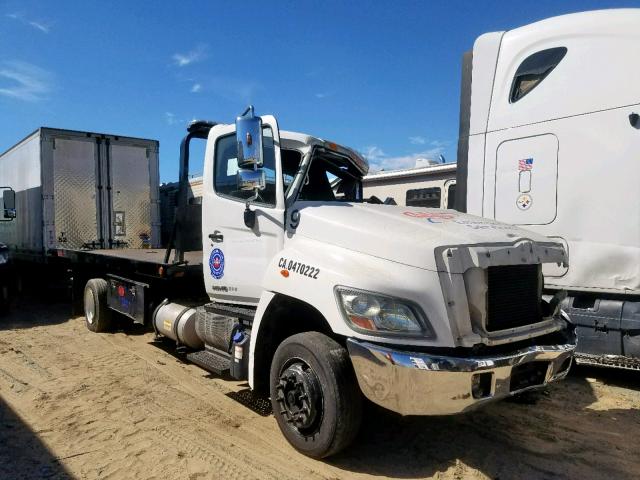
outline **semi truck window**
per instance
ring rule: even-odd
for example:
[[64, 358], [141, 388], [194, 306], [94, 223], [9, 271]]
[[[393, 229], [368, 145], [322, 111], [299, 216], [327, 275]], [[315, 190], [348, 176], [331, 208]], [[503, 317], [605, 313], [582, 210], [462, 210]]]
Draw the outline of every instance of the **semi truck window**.
[[412, 206], [432, 208], [440, 208], [441, 204], [441, 189], [438, 187], [432, 187], [430, 188], [416, 189], [408, 190], [406, 193], [406, 206]]
[[517, 70], [514, 77], [510, 94], [510, 103], [515, 103], [529, 93], [543, 81], [560, 62], [567, 53], [567, 48], [563, 47], [555, 47], [557, 48], [546, 49], [535, 53], [526, 58], [520, 65]]
[[[237, 157], [237, 146], [235, 133], [218, 139], [216, 145], [216, 154], [214, 170], [214, 188], [218, 194], [243, 201], [253, 196], [253, 191], [242, 191], [237, 189], [237, 180], [236, 175], [238, 170]], [[275, 153], [271, 128], [264, 128], [263, 133], [263, 168], [266, 174], [266, 188], [260, 192], [260, 196], [255, 203], [259, 203], [275, 207], [276, 199], [275, 162]]]
[[454, 209], [455, 207], [455, 203], [456, 183], [452, 184], [448, 187], [447, 198], [447, 209]]

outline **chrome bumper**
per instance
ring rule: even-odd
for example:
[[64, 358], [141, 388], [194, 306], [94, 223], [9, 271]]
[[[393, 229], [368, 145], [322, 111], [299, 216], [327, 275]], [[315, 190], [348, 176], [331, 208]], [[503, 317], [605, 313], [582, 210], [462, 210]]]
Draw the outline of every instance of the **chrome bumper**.
[[526, 390], [535, 389], [561, 379], [567, 375], [576, 345], [576, 338], [574, 332], [568, 332], [566, 344], [528, 347], [508, 354], [482, 357], [462, 358], [402, 351], [352, 339], [347, 339], [347, 345], [360, 387], [365, 396], [378, 405], [404, 415], [446, 415], [464, 412], [489, 402], [501, 399]]

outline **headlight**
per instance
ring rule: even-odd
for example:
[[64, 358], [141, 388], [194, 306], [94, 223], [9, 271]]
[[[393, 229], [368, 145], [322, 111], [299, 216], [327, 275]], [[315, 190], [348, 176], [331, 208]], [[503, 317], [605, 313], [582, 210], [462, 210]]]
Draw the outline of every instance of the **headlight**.
[[433, 330], [419, 307], [411, 302], [389, 296], [343, 287], [336, 287], [336, 294], [338, 303], [345, 319], [353, 329], [367, 333], [389, 334], [419, 336], [429, 338], [435, 337]]

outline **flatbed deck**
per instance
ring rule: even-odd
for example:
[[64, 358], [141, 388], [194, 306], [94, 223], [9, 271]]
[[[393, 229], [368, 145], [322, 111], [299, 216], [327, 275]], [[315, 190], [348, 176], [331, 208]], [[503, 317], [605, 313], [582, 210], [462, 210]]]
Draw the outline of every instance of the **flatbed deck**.
[[184, 263], [173, 263], [174, 251], [170, 256], [169, 262], [165, 262], [166, 249], [140, 249], [122, 248], [120, 249], [102, 249], [88, 250], [66, 249], [57, 251], [57, 256], [70, 261], [74, 269], [80, 269], [107, 274], [115, 274], [124, 276], [128, 278], [137, 278], [141, 276], [158, 278], [162, 279], [180, 277], [202, 277], [202, 271], [203, 259], [201, 251], [194, 251], [184, 252]]
[[[81, 251], [73, 250], [76, 254], [81, 252], [83, 254], [95, 255], [112, 257], [127, 260], [150, 263], [157, 265], [171, 265], [173, 256], [172, 254], [169, 262], [165, 264], [164, 259], [166, 250], [162, 249], [137, 249], [124, 248], [120, 249], [107, 249], [87, 250]], [[185, 252], [185, 261], [188, 266], [202, 266], [202, 251]]]

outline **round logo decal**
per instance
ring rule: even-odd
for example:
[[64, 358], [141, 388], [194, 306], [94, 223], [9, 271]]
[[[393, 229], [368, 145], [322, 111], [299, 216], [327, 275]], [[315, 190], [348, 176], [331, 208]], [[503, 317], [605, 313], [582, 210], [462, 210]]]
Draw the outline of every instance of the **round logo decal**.
[[532, 197], [527, 194], [523, 194], [518, 197], [516, 201], [517, 207], [521, 210], [525, 210], [529, 209], [532, 203]]
[[210, 255], [209, 263], [211, 274], [215, 279], [220, 279], [224, 276], [224, 271], [225, 261], [223, 252], [219, 248], [214, 248]]

